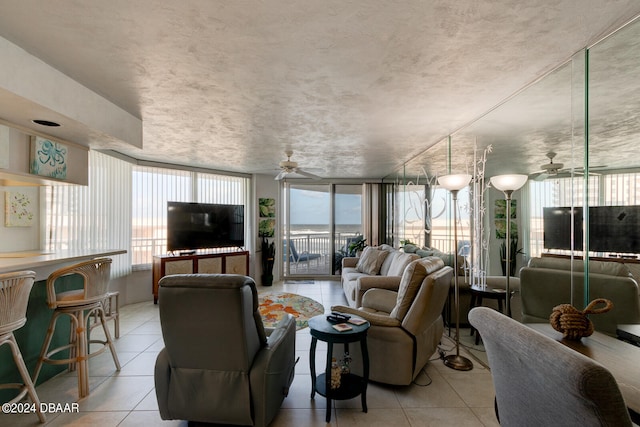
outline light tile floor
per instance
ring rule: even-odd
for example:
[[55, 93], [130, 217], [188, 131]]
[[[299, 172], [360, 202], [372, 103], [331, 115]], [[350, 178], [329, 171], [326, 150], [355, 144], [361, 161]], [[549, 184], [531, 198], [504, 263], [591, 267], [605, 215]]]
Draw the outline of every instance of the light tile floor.
[[[436, 353], [426, 368], [426, 374], [419, 375], [416, 382], [422, 384], [431, 379], [431, 384], [427, 386], [415, 384], [405, 387], [395, 387], [373, 383], [369, 385], [367, 393], [368, 413], [362, 413], [359, 397], [351, 400], [332, 402], [332, 413], [330, 425], [325, 423], [326, 400], [320, 396], [310, 399], [311, 382], [308, 355], [311, 339], [308, 328], [297, 331], [296, 350], [300, 360], [296, 367], [296, 375], [289, 394], [271, 426], [379, 426], [498, 426], [493, 410], [494, 392], [490, 372], [485, 368], [486, 363], [481, 346], [474, 346], [468, 329], [461, 329], [461, 354], [468, 356], [474, 363], [474, 370], [461, 372], [445, 367]], [[157, 305], [147, 302], [121, 307], [121, 337], [115, 341], [122, 370], [117, 372], [108, 351], [90, 360], [90, 396], [77, 400], [77, 378], [75, 373], [63, 373], [37, 387], [37, 392], [42, 402], [53, 403], [67, 403], [78, 402], [79, 413], [47, 413], [47, 426], [187, 426], [187, 421], [164, 421], [160, 419], [155, 395], [153, 373], [156, 356], [163, 346]], [[307, 296], [321, 302], [328, 312], [333, 304], [346, 304], [339, 282], [317, 281], [313, 284], [297, 282], [279, 284], [269, 287], [259, 287], [259, 291], [287, 291]], [[0, 426], [30, 426], [39, 425], [36, 414], [11, 415], [1, 414]], [[442, 349], [451, 354], [454, 350], [453, 342], [446, 331], [442, 343]], [[327, 349], [318, 342], [318, 366], [322, 366]]]

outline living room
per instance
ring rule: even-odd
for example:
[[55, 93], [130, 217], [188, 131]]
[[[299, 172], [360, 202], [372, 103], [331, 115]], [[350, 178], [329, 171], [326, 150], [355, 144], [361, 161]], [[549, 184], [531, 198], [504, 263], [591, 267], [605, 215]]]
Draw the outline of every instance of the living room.
[[[134, 102], [127, 91], [126, 77], [110, 78], [100, 73], [102, 83], [94, 86], [83, 70], [101, 48], [97, 41], [93, 51], [70, 59], [69, 53], [35, 47], [31, 44], [44, 41], [38, 30], [30, 34], [17, 28], [15, 21], [25, 21], [30, 14], [47, 23], [39, 31], [56, 26], [73, 38], [88, 30], [84, 25], [72, 30], [81, 17], [46, 16], [35, 4], [10, 5], [2, 55], [16, 66], [1, 76], [0, 189], [15, 199], [3, 199], [4, 207], [18, 202], [16, 193], [28, 196], [34, 215], [27, 227], [19, 222], [0, 228], [2, 262], [20, 266], [20, 259], [42, 255], [61, 242], [52, 238], [55, 222], [51, 206], [70, 208], [60, 195], [73, 192], [76, 183], [83, 189], [95, 182], [95, 168], [101, 161], [107, 169], [117, 164], [105, 181], [132, 188], [131, 180], [117, 181], [127, 174], [142, 174], [145, 168], [176, 177], [184, 172], [194, 181], [226, 182], [245, 207], [247, 273], [261, 283], [258, 199], [273, 199], [277, 206], [274, 232], [276, 242], [286, 239], [289, 189], [319, 185], [321, 193], [335, 185], [364, 186], [361, 231], [372, 245], [387, 243], [399, 247], [408, 240], [419, 246], [453, 252], [450, 194], [436, 185], [438, 176], [469, 172], [476, 179], [460, 194], [459, 240], [471, 243], [466, 275], [502, 276], [501, 246], [506, 240], [497, 237], [506, 223], [496, 210], [505, 196], [487, 185], [491, 177], [514, 172], [527, 175], [527, 185], [513, 194], [511, 225], [516, 235], [514, 276], [530, 259], [548, 254], [583, 256], [576, 246], [550, 248], [545, 245], [543, 210], [546, 207], [623, 206], [639, 204], [635, 193], [637, 148], [635, 120], [639, 87], [634, 62], [637, 57], [638, 22], [631, 22], [640, 10], [631, 2], [592, 5], [587, 13], [578, 1], [566, 10], [548, 10], [542, 1], [510, 23], [515, 16], [469, 6], [446, 6], [445, 2], [435, 2], [423, 10], [418, 3], [399, 13], [379, 4], [380, 11], [364, 11], [355, 5], [349, 12], [368, 23], [353, 26], [364, 33], [367, 25], [380, 25], [387, 11], [396, 25], [408, 19], [414, 32], [421, 28], [413, 14], [424, 17], [434, 10], [450, 18], [459, 13], [472, 19], [494, 15], [498, 35], [485, 30], [472, 37], [488, 40], [480, 45], [507, 43], [505, 38], [518, 33], [516, 26], [534, 20], [533, 37], [555, 28], [538, 46], [512, 43], [519, 56], [495, 57], [495, 51], [482, 51], [484, 57], [463, 49], [453, 42], [448, 46], [459, 61], [448, 68], [453, 75], [442, 91], [428, 96], [420, 92], [416, 69], [427, 64], [420, 61], [413, 65], [400, 56], [387, 59], [399, 62], [379, 78], [400, 79], [404, 72], [412, 75], [411, 87], [403, 97], [389, 100], [385, 108], [371, 110], [362, 80], [336, 97], [345, 104], [328, 113], [311, 103], [323, 104], [323, 75], [314, 80], [313, 62], [329, 59], [315, 57], [303, 66], [284, 61], [291, 69], [308, 75], [313, 88], [299, 91], [309, 98], [294, 97], [290, 86], [280, 86], [280, 91], [267, 91], [282, 70], [271, 68], [257, 95], [247, 95], [253, 89], [240, 89], [246, 99], [258, 98], [251, 127], [239, 127], [247, 119], [234, 115], [232, 107], [226, 117], [220, 111], [234, 105], [216, 101], [229, 95], [234, 86], [180, 103], [205, 104], [219, 112], [184, 119], [189, 113], [155, 101], [145, 82], [131, 92], [143, 94]], [[131, 189], [93, 209], [104, 211], [93, 218], [105, 235], [95, 239], [104, 243], [78, 241], [78, 245], [113, 257], [124, 273], [115, 273], [111, 287], [119, 291], [125, 315], [127, 306], [152, 301], [150, 260], [135, 262], [131, 231], [115, 231], [143, 196], [128, 197], [138, 189]], [[28, 169], [32, 135], [59, 142], [69, 151], [67, 179], [37, 177]], [[287, 262], [275, 263], [274, 280], [316, 279], [318, 289], [305, 289], [304, 283], [293, 283], [297, 291], [323, 300], [325, 308], [345, 302], [329, 287], [335, 269], [313, 277], [305, 269], [291, 270]], [[616, 247], [591, 252], [590, 257], [627, 261], [635, 278], [637, 252]], [[175, 92], [163, 94], [164, 103], [180, 99], [177, 93], [204, 90], [210, 75], [198, 83], [181, 80]], [[282, 161], [293, 161], [301, 171], [323, 176], [321, 181], [295, 173], [275, 181]], [[474, 422], [490, 424], [491, 403], [484, 398]], [[420, 37], [413, 43], [409, 31], [396, 34], [400, 41], [385, 39], [390, 44], [429, 44]], [[300, 14], [318, 15], [317, 25], [334, 23], [329, 12], [303, 9]], [[31, 123], [32, 118], [44, 118], [64, 124], [60, 128], [42, 128]], [[279, 107], [295, 100], [297, 111], [283, 118]], [[488, 393], [467, 391], [471, 396], [463, 405], [473, 414], [474, 398]], [[100, 14], [106, 11], [84, 11], [100, 29]], [[376, 138], [352, 137], [363, 128], [376, 134]], [[464, 18], [458, 25], [470, 32], [478, 28]], [[336, 87], [350, 85], [348, 67]], [[322, 256], [331, 267], [337, 246]], [[158, 195], [154, 202], [164, 211], [168, 198]], [[198, 121], [216, 123], [201, 133]], [[302, 338], [298, 350], [307, 350], [308, 334]], [[149, 318], [136, 326], [159, 327]], [[383, 413], [388, 393], [378, 390], [384, 397], [378, 408]], [[316, 46], [321, 55], [337, 47]], [[136, 72], [155, 74], [139, 63]], [[137, 195], [164, 190], [144, 188]], [[536, 22], [535, 17], [544, 14], [549, 22]], [[254, 70], [257, 64], [248, 59], [247, 70]], [[195, 22], [191, 31], [201, 30], [202, 22]], [[313, 19], [295, 20], [296, 23], [314, 23]], [[165, 249], [154, 250], [153, 255], [165, 255]], [[514, 15], [520, 9], [508, 1]], [[187, 72], [178, 66], [173, 76]], [[110, 193], [108, 185], [95, 192]], [[291, 48], [295, 57], [305, 51]], [[161, 29], [153, 35], [165, 40]], [[365, 51], [360, 58], [380, 51]], [[288, 160], [284, 151], [294, 151]], [[309, 352], [300, 351], [301, 361]]]

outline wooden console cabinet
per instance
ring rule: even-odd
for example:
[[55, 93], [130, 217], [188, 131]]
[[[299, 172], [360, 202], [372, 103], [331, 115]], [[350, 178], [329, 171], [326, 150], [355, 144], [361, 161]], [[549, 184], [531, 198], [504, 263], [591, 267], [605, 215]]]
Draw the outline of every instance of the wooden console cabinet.
[[237, 251], [232, 252], [171, 256], [171, 255], [153, 256], [153, 277], [152, 290], [155, 304], [157, 304], [158, 298], [158, 284], [161, 278], [167, 275], [176, 274], [194, 274], [198, 273], [211, 274], [232, 274], [249, 275], [249, 251]]

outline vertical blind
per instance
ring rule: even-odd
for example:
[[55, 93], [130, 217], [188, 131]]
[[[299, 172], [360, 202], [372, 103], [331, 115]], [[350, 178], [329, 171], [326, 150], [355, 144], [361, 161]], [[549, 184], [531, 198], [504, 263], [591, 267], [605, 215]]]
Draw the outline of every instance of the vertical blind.
[[[46, 209], [45, 220], [45, 248], [50, 251], [67, 250], [71, 251], [125, 249], [127, 254], [113, 256], [112, 277], [128, 275], [133, 268], [151, 265], [153, 255], [166, 253], [166, 214], [168, 201], [238, 204], [247, 205], [250, 183], [250, 178], [138, 165], [95, 151], [89, 151], [89, 186], [66, 185], [46, 187], [45, 196]], [[249, 226], [250, 221], [245, 221], [245, 227]]]
[[49, 251], [70, 250], [68, 251], [127, 249], [127, 254], [113, 256], [112, 275], [116, 277], [128, 274], [131, 270], [131, 256], [128, 250], [131, 242], [131, 164], [95, 151], [89, 151], [89, 186], [70, 185], [46, 187], [45, 196], [46, 205], [45, 226], [45, 248]]
[[[200, 172], [169, 169], [152, 166], [142, 166], [134, 165], [132, 176], [132, 235], [131, 250], [133, 258], [132, 263], [135, 268], [151, 265], [154, 255], [166, 254], [167, 224], [167, 201], [233, 204], [247, 205], [250, 182], [248, 178], [235, 176]], [[245, 220], [245, 228], [250, 223]]]

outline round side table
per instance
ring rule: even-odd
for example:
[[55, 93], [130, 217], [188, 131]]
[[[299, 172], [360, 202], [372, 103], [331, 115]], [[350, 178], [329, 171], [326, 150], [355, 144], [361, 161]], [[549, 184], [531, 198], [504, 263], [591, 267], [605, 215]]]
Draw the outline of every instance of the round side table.
[[[318, 315], [309, 320], [310, 333], [312, 337], [310, 352], [310, 364], [312, 385], [311, 398], [314, 398], [316, 392], [327, 399], [326, 414], [326, 422], [330, 423], [331, 413], [331, 400], [345, 400], [361, 395], [363, 412], [367, 413], [366, 396], [366, 391], [369, 373], [369, 361], [366, 340], [367, 332], [370, 326], [368, 322], [361, 325], [347, 324], [353, 329], [341, 332], [333, 328], [334, 323], [328, 322], [325, 315]], [[348, 352], [349, 343], [360, 341], [363, 366], [363, 377], [350, 373], [342, 375], [339, 388], [331, 389], [331, 376], [333, 344], [344, 344], [344, 352]], [[327, 342], [327, 359], [324, 373], [316, 376], [315, 359], [317, 340]]]
[[[481, 306], [484, 298], [497, 300], [498, 310], [502, 313], [504, 313], [503, 302], [506, 302], [506, 289], [494, 288], [487, 285], [483, 286], [477, 285], [473, 285], [470, 287], [471, 293], [470, 308]], [[480, 335], [471, 325], [470, 334], [471, 335], [475, 334], [475, 344], [479, 345]], [[507, 313], [510, 318], [512, 313]]]

